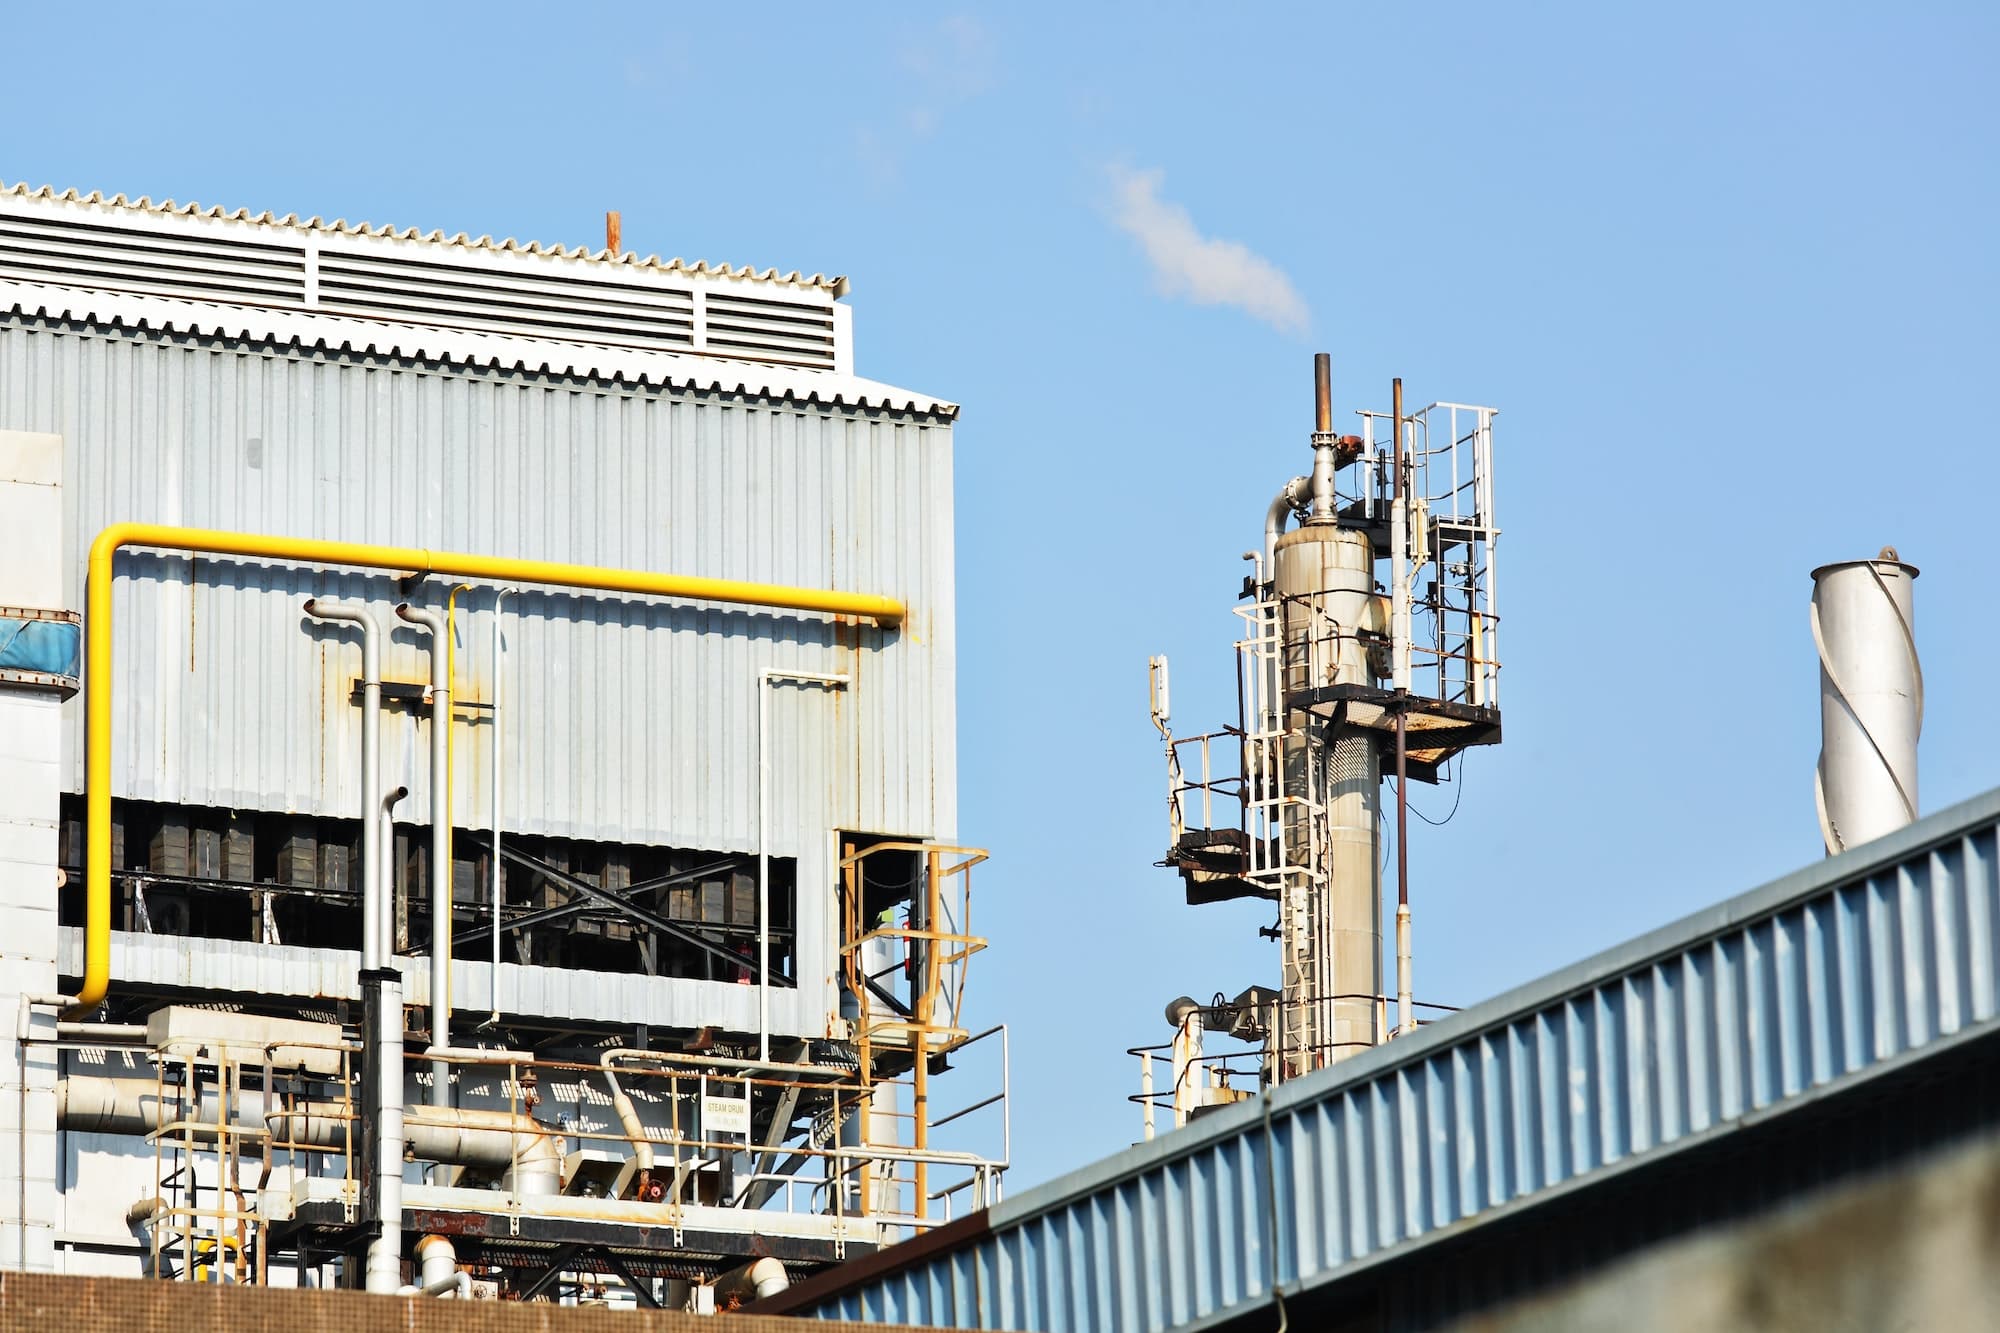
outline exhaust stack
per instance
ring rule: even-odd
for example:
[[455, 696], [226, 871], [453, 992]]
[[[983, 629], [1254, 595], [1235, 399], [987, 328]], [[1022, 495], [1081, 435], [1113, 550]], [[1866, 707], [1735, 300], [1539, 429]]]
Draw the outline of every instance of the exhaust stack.
[[1913, 582], [1920, 571], [1901, 561], [1894, 547], [1884, 547], [1876, 559], [1831, 564], [1812, 571], [1811, 625], [1820, 665], [1822, 744], [1815, 780], [1816, 805], [1828, 856], [1872, 840], [1914, 821], [1918, 813], [1917, 747], [1923, 716], [1923, 680], [1914, 638]]

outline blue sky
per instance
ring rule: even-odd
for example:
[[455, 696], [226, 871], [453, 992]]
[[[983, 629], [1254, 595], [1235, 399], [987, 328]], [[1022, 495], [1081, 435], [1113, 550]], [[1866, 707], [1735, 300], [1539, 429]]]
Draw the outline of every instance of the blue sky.
[[[1921, 803], [1930, 811], [1993, 785], [1994, 513], [2000, 470], [1987, 401], [2000, 344], [2000, 111], [1992, 88], [2000, 17], [1985, 5], [1457, 6], [1362, 14], [1329, 6], [681, 7], [358, 7], [21, 7], [7, 20], [15, 77], [0, 84], [0, 179], [577, 243], [601, 239], [603, 210], [621, 208], [631, 249], [851, 275], [860, 372], [963, 402], [958, 438], [962, 837], [994, 849], [978, 910], [995, 943], [974, 974], [980, 1013], [1014, 1027], [1017, 1188], [1117, 1149], [1138, 1133], [1127, 1045], [1162, 1039], [1164, 1002], [1275, 978], [1262, 909], [1184, 907], [1163, 851], [1162, 772], [1144, 701], [1146, 655], [1169, 652], [1183, 731], [1233, 716], [1232, 595], [1272, 490], [1306, 462], [1312, 351], [1333, 353], [1337, 410], [1384, 406], [1393, 374], [1413, 395], [1498, 405], [1507, 744], [1472, 761], [1456, 819], [1411, 839], [1420, 997], [1464, 1005], [1816, 858], [1817, 681], [1805, 614], [1811, 567], [1894, 544], [1924, 571], [1916, 592], [1929, 695]], [[1438, 816], [1451, 793], [1418, 789], [1415, 804]]]

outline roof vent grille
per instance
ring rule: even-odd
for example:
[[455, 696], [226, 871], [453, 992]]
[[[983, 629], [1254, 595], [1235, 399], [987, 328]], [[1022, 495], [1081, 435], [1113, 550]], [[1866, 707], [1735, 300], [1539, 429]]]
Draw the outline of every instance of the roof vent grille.
[[149, 228], [129, 228], [55, 214], [0, 211], [0, 279], [168, 295], [243, 305], [299, 307], [305, 302], [307, 267], [304, 245], [242, 240]]
[[317, 270], [318, 309], [407, 322], [440, 324], [532, 337], [694, 351], [694, 291], [687, 285], [624, 282], [496, 270], [492, 267], [450, 264], [367, 251], [323, 247]]
[[711, 291], [706, 297], [706, 347], [717, 355], [749, 356], [804, 366], [830, 368], [835, 364], [835, 325], [831, 306], [776, 301]]
[[830, 370], [841, 369], [836, 304], [822, 291], [780, 296], [747, 294], [751, 283], [735, 278], [661, 280], [657, 274], [618, 264], [513, 253], [439, 257], [444, 248], [405, 238], [309, 235], [270, 224], [142, 215], [112, 221], [95, 212], [15, 197], [0, 197], [0, 281], [147, 294], [241, 306], [272, 307], [564, 342], [598, 344]]

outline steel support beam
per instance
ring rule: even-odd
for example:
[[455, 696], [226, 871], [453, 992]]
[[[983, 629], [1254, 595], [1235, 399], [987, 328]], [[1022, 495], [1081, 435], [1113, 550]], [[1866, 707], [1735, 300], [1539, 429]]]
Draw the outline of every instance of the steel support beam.
[[[500, 854], [504, 858], [542, 875], [559, 888], [625, 914], [635, 921], [648, 926], [664, 935], [701, 950], [735, 967], [747, 967], [755, 978], [758, 974], [756, 962], [724, 947], [652, 910], [627, 901], [618, 893], [603, 889], [503, 843]], [[793, 984], [791, 979], [780, 974], [773, 977], [774, 982], [788, 986]], [[491, 848], [490, 836], [486, 844]]]

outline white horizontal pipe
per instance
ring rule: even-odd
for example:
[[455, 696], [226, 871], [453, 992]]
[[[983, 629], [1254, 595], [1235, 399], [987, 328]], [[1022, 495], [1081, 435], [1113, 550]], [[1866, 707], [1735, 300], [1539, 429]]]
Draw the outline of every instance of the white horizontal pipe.
[[[563, 1135], [530, 1117], [505, 1111], [415, 1105], [404, 1109], [402, 1137], [413, 1157], [439, 1163], [518, 1172], [517, 1191], [524, 1194], [557, 1192], [564, 1144]], [[57, 1124], [70, 1131], [136, 1135], [153, 1133], [170, 1121], [173, 1103], [163, 1109], [152, 1080], [73, 1075], [57, 1083]], [[235, 1097], [233, 1124], [246, 1128], [269, 1126], [280, 1138], [315, 1151], [344, 1152], [351, 1126], [358, 1124], [349, 1105], [331, 1101], [304, 1102], [286, 1110], [260, 1092], [243, 1091]], [[211, 1089], [185, 1118], [213, 1124], [219, 1111], [215, 1093]]]
[[[216, 1123], [220, 1096], [215, 1088], [204, 1089], [197, 1104], [171, 1102], [162, 1107], [154, 1080], [75, 1075], [59, 1080], [56, 1089], [57, 1124], [71, 1132], [141, 1135], [154, 1132], [176, 1117], [211, 1124]], [[233, 1125], [252, 1129], [264, 1123], [265, 1095], [259, 1091], [240, 1091], [235, 1095]]]
[[58, 1022], [56, 1032], [57, 1040], [75, 1042], [98, 1042], [109, 1045], [147, 1044], [147, 1027], [142, 1024], [105, 1024]]
[[[421, 1160], [495, 1170], [514, 1169], [517, 1193], [530, 1194], [558, 1192], [564, 1140], [560, 1134], [528, 1116], [499, 1111], [414, 1105], [405, 1109], [403, 1132], [411, 1155]], [[346, 1142], [347, 1109], [340, 1103], [316, 1102], [288, 1111], [274, 1111], [267, 1119], [274, 1133], [283, 1139], [318, 1150], [337, 1151]]]
[[723, 1274], [715, 1282], [718, 1298], [735, 1297], [739, 1304], [747, 1305], [759, 1299], [766, 1299], [788, 1289], [789, 1279], [782, 1262], [766, 1255]]

